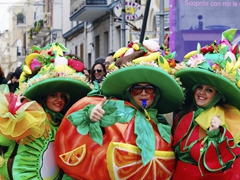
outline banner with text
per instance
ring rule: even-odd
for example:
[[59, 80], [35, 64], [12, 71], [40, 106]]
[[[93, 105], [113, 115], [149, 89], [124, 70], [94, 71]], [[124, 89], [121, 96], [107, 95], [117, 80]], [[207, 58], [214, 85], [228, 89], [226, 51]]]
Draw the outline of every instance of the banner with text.
[[214, 40], [220, 40], [222, 31], [232, 28], [237, 28], [238, 30], [233, 43], [240, 43], [240, 0], [198, 0], [200, 1], [192, 0], [170, 0], [170, 47], [172, 51], [176, 51], [177, 53], [176, 59], [181, 61], [186, 53], [192, 50], [196, 50], [197, 45], [198, 41], [202, 46], [206, 44], [210, 44]]

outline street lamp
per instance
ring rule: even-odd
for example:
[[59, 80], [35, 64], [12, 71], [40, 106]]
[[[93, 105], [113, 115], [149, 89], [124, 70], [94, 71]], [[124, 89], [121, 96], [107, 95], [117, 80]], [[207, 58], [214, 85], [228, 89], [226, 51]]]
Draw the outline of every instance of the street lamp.
[[57, 32], [53, 32], [52, 35], [52, 42], [56, 40], [57, 36]]

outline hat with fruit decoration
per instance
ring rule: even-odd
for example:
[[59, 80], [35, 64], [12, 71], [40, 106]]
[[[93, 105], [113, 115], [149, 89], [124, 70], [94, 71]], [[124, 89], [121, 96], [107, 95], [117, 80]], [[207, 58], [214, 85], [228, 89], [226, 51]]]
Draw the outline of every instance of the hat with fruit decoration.
[[33, 45], [31, 53], [27, 56], [23, 65], [23, 71], [20, 77], [19, 82], [19, 89], [17, 93], [25, 96], [30, 99], [40, 101], [42, 97], [43, 97], [50, 93], [55, 92], [64, 92], [69, 96], [69, 100], [67, 106], [69, 107], [78, 100], [83, 97], [86, 96], [89, 91], [91, 91], [91, 87], [88, 85], [86, 77], [82, 73], [84, 68], [84, 64], [80, 61], [64, 54], [68, 52], [68, 49], [61, 44], [57, 42], [49, 44], [42, 48]]
[[238, 29], [228, 29], [222, 33], [222, 37], [220, 41], [215, 41], [209, 45], [206, 45], [202, 48], [198, 42], [197, 50], [187, 53], [184, 57], [184, 61], [176, 66], [174, 73], [176, 77], [179, 77], [184, 86], [187, 90], [191, 90], [194, 86], [199, 84], [208, 85], [214, 87], [217, 91], [221, 93], [225, 102], [234, 106], [240, 108], [240, 70], [240, 51], [238, 45], [232, 45], [232, 41]]
[[165, 49], [161, 49], [158, 43], [152, 40], [147, 39], [140, 43], [129, 43], [128, 47], [123, 47], [115, 52], [114, 57], [116, 60], [115, 64], [110, 64], [110, 72], [103, 81], [101, 89], [102, 93], [107, 96], [113, 96], [120, 99], [125, 100], [129, 100], [126, 94], [126, 90], [130, 88], [134, 84], [138, 83], [145, 82], [149, 83], [157, 87], [160, 91], [160, 97], [155, 107], [159, 113], [167, 113], [177, 109], [181, 105], [184, 98], [183, 91], [181, 87], [177, 81], [171, 74], [171, 70], [176, 64], [174, 60], [175, 52], [171, 53]]

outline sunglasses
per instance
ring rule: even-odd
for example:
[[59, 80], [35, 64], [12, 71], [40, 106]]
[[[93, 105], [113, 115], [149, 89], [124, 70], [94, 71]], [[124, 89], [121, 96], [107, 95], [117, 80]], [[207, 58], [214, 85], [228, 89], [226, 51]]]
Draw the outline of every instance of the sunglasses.
[[138, 95], [142, 93], [142, 92], [144, 89], [147, 94], [153, 94], [155, 91], [155, 87], [150, 85], [145, 86], [135, 85], [133, 86], [132, 86], [130, 90], [131, 90], [131, 91], [134, 95]]
[[101, 73], [103, 71], [101, 69], [97, 69], [92, 71], [95, 73], [96, 72]]

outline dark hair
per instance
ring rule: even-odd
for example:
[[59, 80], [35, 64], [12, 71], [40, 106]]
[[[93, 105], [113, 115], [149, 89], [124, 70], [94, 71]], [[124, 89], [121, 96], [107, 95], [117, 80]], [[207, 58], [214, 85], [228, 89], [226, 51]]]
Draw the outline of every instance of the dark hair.
[[91, 69], [91, 83], [94, 83], [92, 82], [96, 80], [94, 73], [94, 67], [98, 64], [100, 64], [102, 67], [105, 74], [106, 76], [106, 70], [104, 64], [101, 62], [95, 62]]
[[16, 77], [18, 80], [20, 76], [20, 74], [14, 72], [14, 73], [11, 74], [10, 78], [13, 79], [11, 78]]
[[100, 62], [100, 63], [104, 63], [105, 62], [105, 58], [103, 57], [98, 57], [95, 61], [95, 63]]
[[5, 77], [4, 72], [1, 66], [0, 67], [0, 76], [1, 78]]
[[108, 56], [112, 56], [116, 53], [114, 52], [112, 52], [107, 55]]

